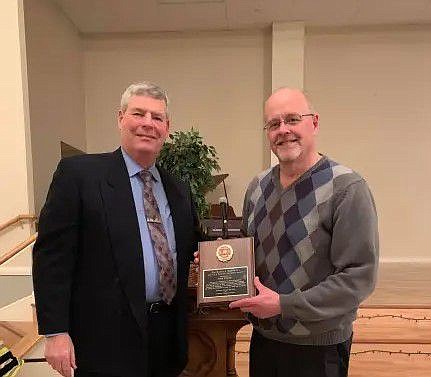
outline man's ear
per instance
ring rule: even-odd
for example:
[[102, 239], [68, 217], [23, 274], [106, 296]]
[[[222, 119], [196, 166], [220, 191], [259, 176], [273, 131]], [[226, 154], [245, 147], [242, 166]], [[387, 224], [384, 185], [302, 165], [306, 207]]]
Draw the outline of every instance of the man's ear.
[[121, 122], [124, 116], [124, 114], [121, 109], [119, 111], [118, 109], [117, 118], [117, 125], [120, 130], [121, 128]]
[[319, 121], [319, 114], [316, 113], [313, 117], [313, 124], [314, 130], [314, 134], [317, 134], [318, 133], [320, 128]]

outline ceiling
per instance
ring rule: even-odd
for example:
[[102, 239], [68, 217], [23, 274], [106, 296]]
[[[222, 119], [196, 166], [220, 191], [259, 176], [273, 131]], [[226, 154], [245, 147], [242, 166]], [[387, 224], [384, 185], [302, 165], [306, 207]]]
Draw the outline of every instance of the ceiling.
[[82, 33], [171, 31], [188, 30], [223, 30], [261, 28], [269, 25], [274, 21], [304, 21], [307, 26], [330, 26], [431, 23], [431, 0], [54, 0]]

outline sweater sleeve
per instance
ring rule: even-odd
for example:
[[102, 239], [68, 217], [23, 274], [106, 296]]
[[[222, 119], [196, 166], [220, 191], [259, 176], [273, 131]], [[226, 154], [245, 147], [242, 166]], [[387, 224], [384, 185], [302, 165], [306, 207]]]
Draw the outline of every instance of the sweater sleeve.
[[247, 189], [244, 197], [242, 213], [242, 219], [241, 232], [246, 238], [248, 231], [248, 220], [250, 211], [249, 207], [250, 207], [249, 199], [250, 193], [250, 184]]
[[377, 217], [374, 200], [370, 191], [364, 179], [351, 184], [334, 199], [335, 207], [333, 218], [333, 227], [332, 240], [329, 254], [334, 271], [331, 275], [316, 285], [304, 291], [297, 289], [290, 294], [280, 295], [280, 300], [283, 318], [290, 318], [302, 321], [322, 321], [342, 316], [356, 309], [359, 305], [373, 290], [375, 285], [378, 265], [378, 251], [379, 247]]

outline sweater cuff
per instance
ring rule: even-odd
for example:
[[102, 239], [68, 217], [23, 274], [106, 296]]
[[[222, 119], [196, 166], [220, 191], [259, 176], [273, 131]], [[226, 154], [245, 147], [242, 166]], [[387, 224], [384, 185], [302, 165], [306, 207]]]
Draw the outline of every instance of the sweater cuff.
[[282, 319], [290, 318], [291, 319], [298, 319], [293, 316], [292, 310], [290, 310], [291, 307], [297, 303], [299, 303], [300, 299], [301, 290], [297, 289], [294, 290], [294, 291], [288, 294], [280, 294], [280, 301], [281, 313]]

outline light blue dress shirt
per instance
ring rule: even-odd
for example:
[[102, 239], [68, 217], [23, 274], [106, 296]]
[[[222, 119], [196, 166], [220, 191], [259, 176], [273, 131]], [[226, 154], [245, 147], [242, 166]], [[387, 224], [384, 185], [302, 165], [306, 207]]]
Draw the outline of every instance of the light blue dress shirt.
[[[146, 219], [143, 201], [143, 183], [138, 173], [144, 169], [136, 162], [122, 149], [121, 150], [125, 161], [129, 176], [136, 210], [139, 224], [140, 235], [142, 244], [145, 277], [146, 293], [146, 302], [152, 302], [159, 301], [161, 298], [159, 291], [159, 269]], [[175, 278], [177, 269], [176, 250], [175, 235], [171, 213], [169, 205], [159, 172], [153, 164], [149, 169], [152, 174], [153, 179], [152, 184], [153, 193], [157, 202], [161, 216], [162, 221], [167, 237], [169, 247], [174, 263]]]

